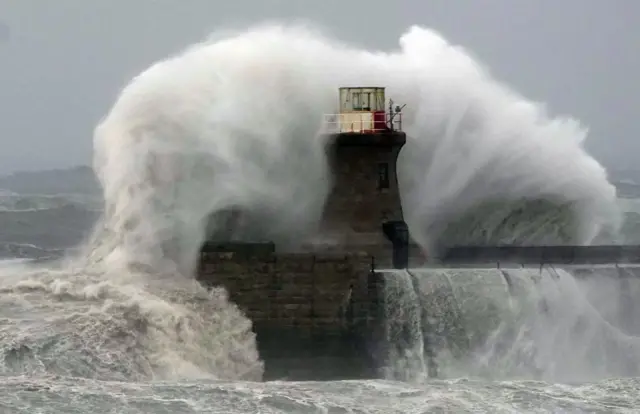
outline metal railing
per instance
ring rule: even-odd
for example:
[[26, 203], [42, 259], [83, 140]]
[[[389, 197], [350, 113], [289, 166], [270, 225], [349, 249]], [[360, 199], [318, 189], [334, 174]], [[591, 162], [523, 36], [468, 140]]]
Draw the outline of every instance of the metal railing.
[[381, 127], [380, 122], [376, 121], [372, 112], [350, 112], [346, 113], [324, 114], [323, 127], [323, 131], [330, 134], [341, 133], [357, 133], [368, 134], [402, 130], [402, 113], [397, 113], [392, 116], [388, 113], [385, 114], [385, 118], [384, 127]]

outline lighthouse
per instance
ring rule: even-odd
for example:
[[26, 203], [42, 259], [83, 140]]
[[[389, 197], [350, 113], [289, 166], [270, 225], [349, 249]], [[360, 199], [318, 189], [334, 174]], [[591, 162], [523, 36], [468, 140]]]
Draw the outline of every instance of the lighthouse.
[[325, 205], [321, 225], [321, 233], [331, 239], [343, 251], [359, 251], [374, 255], [393, 247], [394, 267], [406, 267], [408, 244], [408, 231], [403, 215], [396, 172], [397, 157], [406, 140], [406, 135], [402, 130], [402, 107], [394, 105], [392, 100], [387, 101], [384, 87], [341, 87], [339, 91], [338, 113], [325, 115], [325, 128], [329, 136], [328, 157], [332, 174], [332, 188]]
[[260, 227], [264, 222], [247, 210], [230, 210], [224, 217], [215, 219], [221, 231], [203, 244], [198, 262], [197, 279], [207, 287], [222, 286], [227, 290], [230, 300], [238, 306], [251, 321], [261, 359], [265, 361], [264, 379], [276, 379], [285, 376], [293, 380], [378, 378], [383, 368], [380, 361], [386, 361], [385, 330], [385, 274], [375, 269], [388, 269], [390, 252], [392, 268], [408, 269], [408, 231], [404, 221], [396, 172], [396, 159], [407, 138], [402, 128], [402, 108], [386, 98], [384, 87], [343, 87], [338, 90], [337, 108], [333, 113], [324, 115], [324, 131], [331, 184], [316, 230], [317, 240], [296, 249], [279, 248], [273, 240], [251, 242], [234, 236], [248, 228]]

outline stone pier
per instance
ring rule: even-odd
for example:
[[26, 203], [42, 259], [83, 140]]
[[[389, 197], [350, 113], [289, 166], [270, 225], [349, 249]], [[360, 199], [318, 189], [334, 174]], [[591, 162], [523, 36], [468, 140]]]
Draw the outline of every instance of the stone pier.
[[299, 380], [322, 380], [352, 378], [378, 378], [376, 350], [382, 331], [382, 277], [373, 271], [374, 259], [367, 254], [345, 253], [277, 254], [270, 244], [207, 245], [203, 250], [198, 278], [206, 285], [226, 287], [230, 300], [240, 308], [252, 322], [261, 357], [265, 362], [265, 380], [285, 378]]

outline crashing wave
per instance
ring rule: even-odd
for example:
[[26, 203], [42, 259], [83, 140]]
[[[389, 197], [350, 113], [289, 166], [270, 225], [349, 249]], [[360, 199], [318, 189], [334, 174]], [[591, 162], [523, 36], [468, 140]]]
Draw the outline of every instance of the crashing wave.
[[[400, 49], [387, 53], [358, 50], [299, 27], [266, 26], [206, 41], [150, 67], [125, 87], [114, 106], [96, 129], [94, 139], [94, 167], [103, 189], [105, 204], [102, 217], [78, 255], [48, 266], [18, 267], [0, 277], [4, 317], [10, 320], [1, 327], [5, 373], [45, 372], [120, 379], [258, 378], [262, 370], [250, 324], [221, 290], [206, 291], [192, 280], [197, 254], [205, 235], [205, 223], [212, 214], [234, 208], [260, 212], [261, 234], [279, 242], [294, 244], [304, 240], [315, 228], [329, 187], [322, 114], [336, 112], [337, 88], [344, 85], [385, 85], [388, 96], [407, 105], [403, 120], [409, 139], [400, 157], [400, 174], [404, 209], [415, 238], [426, 245], [438, 238], [458, 240], [465, 231], [493, 240], [569, 240], [585, 244], [603, 230], [616, 227], [615, 192], [601, 167], [582, 148], [585, 131], [572, 119], [549, 117], [542, 109], [507, 90], [461, 50], [430, 30], [414, 27], [400, 38]], [[513, 224], [522, 200], [550, 200], [561, 213], [554, 218], [552, 205], [534, 201], [533, 207], [541, 212], [532, 232]], [[449, 231], [444, 223], [462, 222]], [[522, 215], [528, 217], [532, 207], [527, 204]], [[507, 207], [488, 207], [495, 202]]]

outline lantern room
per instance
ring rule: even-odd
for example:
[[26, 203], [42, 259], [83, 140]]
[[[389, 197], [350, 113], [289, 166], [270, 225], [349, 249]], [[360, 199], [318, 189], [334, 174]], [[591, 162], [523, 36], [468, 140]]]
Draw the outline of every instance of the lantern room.
[[386, 109], [385, 87], [340, 87], [338, 113], [326, 116], [326, 122], [333, 133], [344, 134], [377, 134], [399, 129], [400, 116], [399, 109], [392, 111], [393, 103], [389, 101], [389, 113]]
[[385, 112], [385, 88], [379, 87], [343, 87], [339, 88], [340, 106], [340, 113], [367, 112]]

